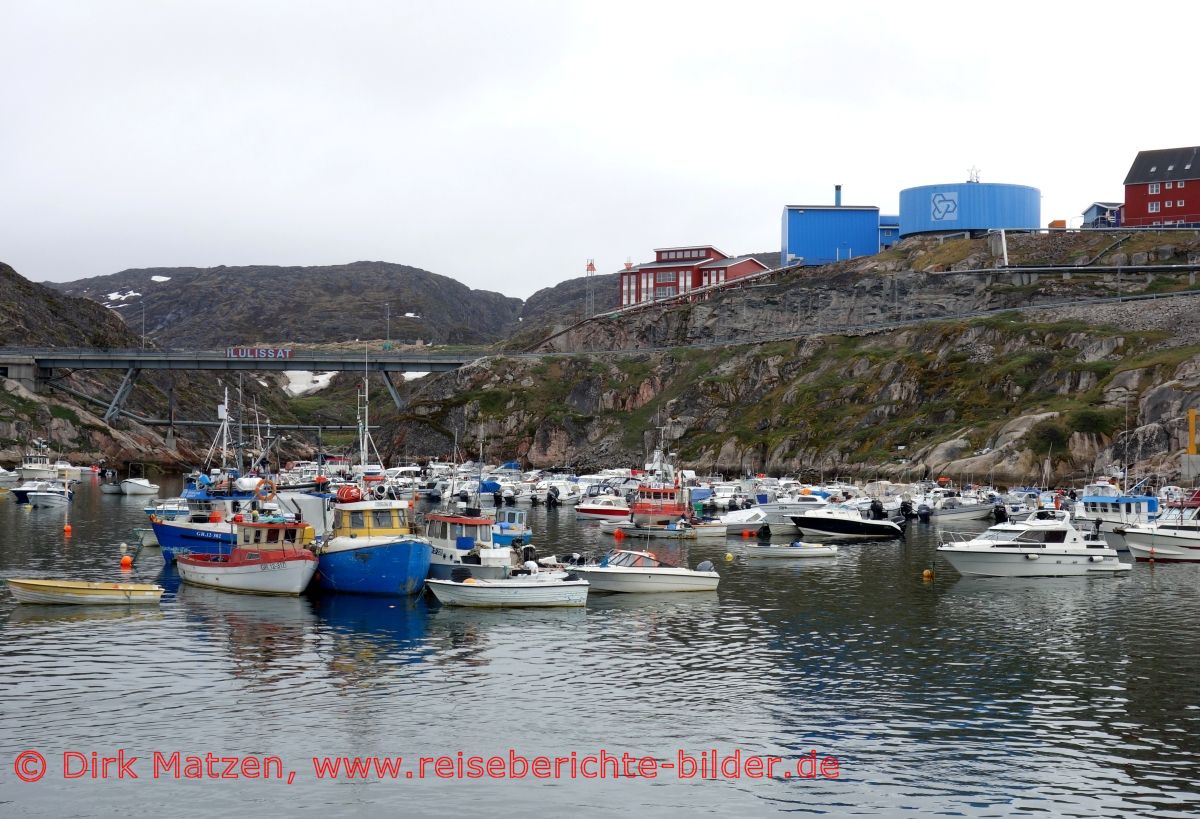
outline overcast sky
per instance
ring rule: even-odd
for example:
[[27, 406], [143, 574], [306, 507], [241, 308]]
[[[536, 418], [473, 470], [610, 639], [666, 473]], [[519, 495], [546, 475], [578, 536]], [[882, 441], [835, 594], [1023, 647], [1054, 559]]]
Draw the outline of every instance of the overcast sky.
[[538, 289], [583, 274], [588, 257], [605, 273], [650, 257], [653, 248], [710, 242], [729, 254], [779, 249], [781, 211], [785, 204], [831, 204], [835, 182], [844, 185], [844, 204], [871, 204], [896, 214], [901, 187], [963, 180], [974, 165], [984, 181], [1028, 184], [1042, 189], [1042, 221], [1073, 218], [1094, 200], [1123, 200], [1122, 181], [1137, 150], [1200, 144], [1200, 115], [1196, 112], [1193, 4], [976, 3], [638, 2], [435, 2], [431, 0], [54, 2], [0, 0], [0, 259], [35, 281], [76, 279], [140, 266], [302, 265], [381, 260], [412, 265], [523, 299]]

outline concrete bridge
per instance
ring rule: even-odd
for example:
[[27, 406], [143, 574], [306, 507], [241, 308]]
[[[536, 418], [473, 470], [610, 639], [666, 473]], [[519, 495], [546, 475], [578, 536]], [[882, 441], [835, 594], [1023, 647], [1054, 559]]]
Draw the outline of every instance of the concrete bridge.
[[125, 376], [103, 417], [107, 423], [117, 416], [143, 370], [292, 371], [379, 373], [398, 408], [402, 406], [400, 395], [391, 377], [393, 373], [451, 371], [478, 359], [477, 355], [431, 354], [396, 352], [335, 353], [287, 348], [238, 346], [215, 351], [191, 351], [152, 349], [38, 348], [0, 348], [0, 377], [13, 379], [36, 393], [52, 378], [54, 369], [109, 369], [125, 371]]

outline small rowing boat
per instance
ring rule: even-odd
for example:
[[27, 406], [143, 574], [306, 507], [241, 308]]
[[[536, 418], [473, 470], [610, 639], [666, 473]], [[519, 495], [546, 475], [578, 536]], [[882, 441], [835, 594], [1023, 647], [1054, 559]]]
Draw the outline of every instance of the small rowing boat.
[[20, 603], [33, 604], [114, 604], [118, 605], [133, 604], [157, 604], [164, 591], [163, 587], [153, 584], [87, 582], [57, 579], [27, 579], [7, 578], [7, 583], [15, 599]]
[[838, 552], [838, 545], [831, 543], [806, 543], [798, 541], [790, 544], [778, 544], [766, 543], [748, 544], [745, 549], [747, 555], [757, 557], [784, 558], [796, 558], [827, 557], [836, 556]]

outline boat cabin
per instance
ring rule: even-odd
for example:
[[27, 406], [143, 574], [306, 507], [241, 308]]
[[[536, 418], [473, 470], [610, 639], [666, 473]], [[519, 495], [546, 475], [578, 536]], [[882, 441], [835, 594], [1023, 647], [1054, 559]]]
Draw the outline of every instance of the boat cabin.
[[315, 538], [315, 529], [306, 523], [287, 522], [283, 523], [269, 522], [243, 522], [238, 525], [238, 534], [237, 545], [242, 548], [273, 549], [288, 549], [303, 548], [312, 543]]
[[393, 501], [362, 501], [355, 503], [339, 504], [335, 507], [334, 518], [334, 536], [357, 536], [404, 535], [412, 533], [408, 518], [407, 509]]
[[670, 565], [659, 560], [653, 553], [623, 550], [616, 550], [600, 560], [599, 567], [651, 568], [674, 568]]
[[493, 520], [489, 518], [435, 513], [426, 515], [426, 536], [437, 543], [453, 545], [457, 549], [468, 551], [478, 545], [486, 547], [491, 545]]
[[521, 530], [527, 529], [527, 513], [524, 509], [510, 508], [502, 508], [495, 511], [495, 525], [503, 529], [511, 528]]

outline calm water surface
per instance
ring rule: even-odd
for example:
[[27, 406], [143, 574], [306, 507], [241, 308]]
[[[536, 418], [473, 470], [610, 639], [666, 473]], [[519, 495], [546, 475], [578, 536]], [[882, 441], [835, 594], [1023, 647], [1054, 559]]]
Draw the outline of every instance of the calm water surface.
[[[723, 580], [714, 595], [593, 596], [585, 610], [473, 611], [442, 608], [425, 600], [261, 598], [183, 587], [155, 550], [142, 555], [128, 579], [162, 583], [168, 590], [158, 610], [18, 606], [0, 590], [0, 814], [52, 816], [206, 816], [230, 814], [299, 816], [519, 814], [761, 815], [778, 812], [890, 815], [1196, 815], [1200, 808], [1200, 566], [1138, 564], [1116, 579], [966, 580], [933, 559], [938, 530], [915, 522], [906, 542], [845, 545], [837, 558], [789, 562], [748, 559], [738, 538], [710, 545], [654, 544], [655, 552], [716, 561]], [[714, 748], [721, 754], [774, 755], [790, 766], [812, 750], [840, 761], [838, 779], [680, 779], [672, 769], [652, 779], [445, 780], [433, 777], [317, 780], [312, 757], [398, 755], [411, 772], [418, 757], [507, 754], [561, 756], [624, 752], [670, 762]], [[63, 510], [31, 509], [0, 497], [0, 575], [121, 579], [119, 544], [142, 519], [142, 499], [102, 496], [85, 482], [70, 513], [73, 537], [63, 537]], [[154, 753], [279, 756], [294, 782], [151, 779]], [[531, 514], [542, 552], [607, 549], [613, 540], [564, 510]], [[138, 781], [63, 779], [63, 752], [114, 754], [138, 755]], [[13, 774], [16, 755], [31, 748], [45, 755], [49, 767], [41, 782], [23, 783]], [[932, 564], [938, 578], [923, 583], [920, 572]]]

